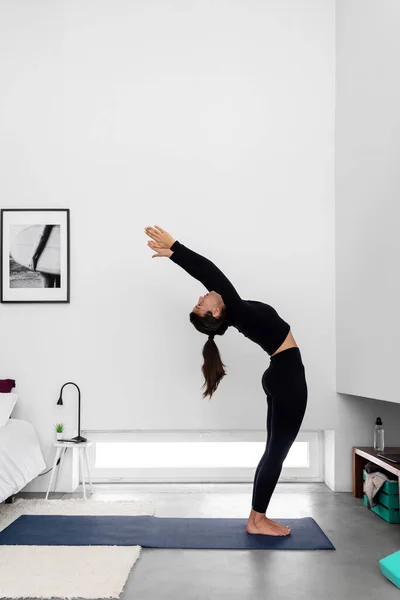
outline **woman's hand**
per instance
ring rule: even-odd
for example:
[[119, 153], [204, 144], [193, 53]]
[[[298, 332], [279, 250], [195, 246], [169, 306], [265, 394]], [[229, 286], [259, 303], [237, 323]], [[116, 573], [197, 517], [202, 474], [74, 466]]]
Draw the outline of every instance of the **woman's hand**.
[[157, 243], [157, 247], [161, 249], [168, 249], [172, 246], [175, 241], [173, 237], [167, 232], [158, 226], [154, 227], [145, 227], [145, 233]]
[[156, 254], [153, 254], [152, 257], [167, 257], [169, 258], [173, 253], [174, 252], [168, 249], [160, 249], [158, 248], [156, 243], [154, 242], [148, 241], [148, 245], [152, 250], [156, 251]]
[[160, 227], [157, 226], [153, 227], [145, 227], [145, 233], [155, 241], [148, 241], [148, 246], [157, 253], [151, 256], [153, 257], [169, 257], [174, 253], [169, 249], [175, 241], [173, 237], [167, 232]]

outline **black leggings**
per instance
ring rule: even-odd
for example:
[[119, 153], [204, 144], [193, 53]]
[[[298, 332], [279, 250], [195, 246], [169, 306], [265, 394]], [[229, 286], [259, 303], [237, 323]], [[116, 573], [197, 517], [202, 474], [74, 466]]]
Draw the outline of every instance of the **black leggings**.
[[262, 380], [262, 385], [267, 397], [268, 408], [267, 423], [267, 441], [265, 451], [258, 465], [255, 473], [252, 502], [252, 507], [256, 512], [265, 513], [281, 472], [283, 463], [299, 431], [306, 409], [308, 393], [304, 367], [298, 346], [282, 351], [271, 357], [270, 365], [263, 375]]

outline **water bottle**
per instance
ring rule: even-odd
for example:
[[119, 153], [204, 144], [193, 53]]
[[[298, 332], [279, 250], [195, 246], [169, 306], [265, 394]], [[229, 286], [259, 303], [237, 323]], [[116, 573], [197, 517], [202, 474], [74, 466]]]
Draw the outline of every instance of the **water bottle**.
[[384, 450], [384, 431], [382, 422], [381, 418], [378, 417], [375, 424], [374, 429], [374, 449], [379, 452], [383, 452]]

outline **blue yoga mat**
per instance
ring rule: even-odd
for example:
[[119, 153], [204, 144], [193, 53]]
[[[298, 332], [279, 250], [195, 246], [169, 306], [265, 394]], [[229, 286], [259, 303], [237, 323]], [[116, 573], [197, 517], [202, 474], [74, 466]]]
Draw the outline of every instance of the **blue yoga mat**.
[[291, 535], [284, 537], [279, 537], [249, 534], [244, 530], [248, 519], [230, 518], [162, 518], [151, 516], [68, 516], [46, 515], [22, 515], [0, 533], [0, 545], [45, 545], [82, 546], [86, 545], [129, 546], [138, 545], [151, 548], [212, 549], [271, 549], [294, 550], [336, 550], [313, 518], [287, 519], [279, 519], [278, 522], [291, 527]]

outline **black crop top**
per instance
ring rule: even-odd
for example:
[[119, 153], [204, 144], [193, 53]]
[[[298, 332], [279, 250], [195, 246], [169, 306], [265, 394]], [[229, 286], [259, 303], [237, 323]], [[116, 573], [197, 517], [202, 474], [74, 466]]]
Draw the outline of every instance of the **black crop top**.
[[194, 278], [198, 280], [210, 291], [214, 291], [220, 294], [226, 307], [229, 324], [233, 326], [246, 337], [259, 345], [271, 356], [284, 341], [290, 329], [290, 325], [282, 319], [273, 307], [261, 302], [241, 299], [237, 292], [231, 283], [215, 264], [208, 259], [196, 253], [183, 245], [178, 240], [170, 247], [173, 252], [170, 259], [181, 267]]

